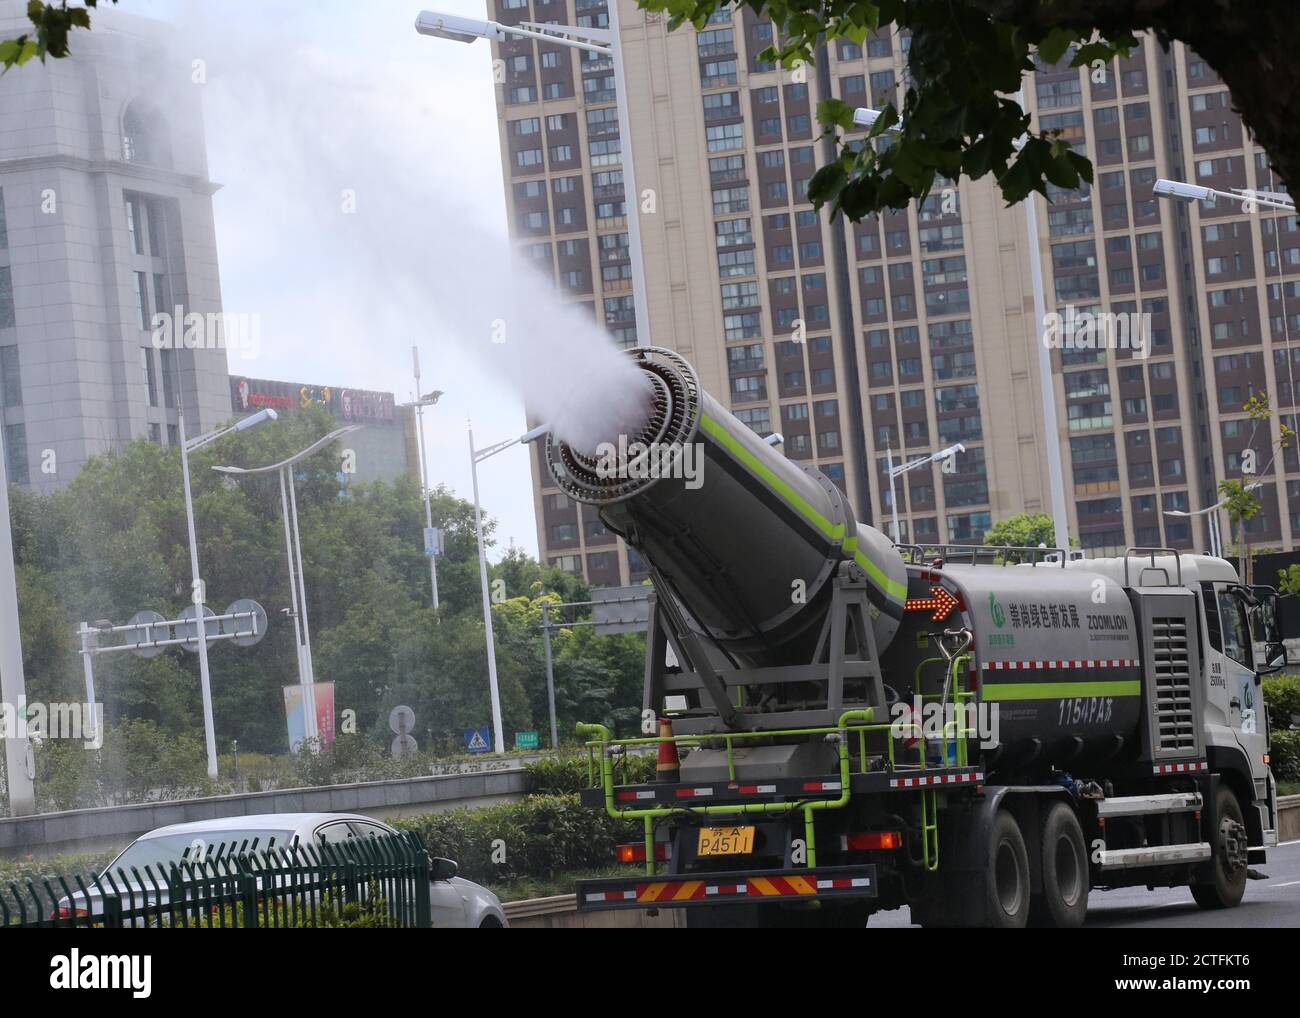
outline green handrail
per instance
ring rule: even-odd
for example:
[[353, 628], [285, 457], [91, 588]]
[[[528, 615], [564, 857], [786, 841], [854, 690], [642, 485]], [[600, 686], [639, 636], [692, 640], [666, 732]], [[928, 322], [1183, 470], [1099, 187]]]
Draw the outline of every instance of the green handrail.
[[[596, 754], [599, 750], [600, 783], [603, 788], [605, 812], [615, 819], [643, 821], [647, 875], [655, 875], [653, 832], [655, 821], [676, 814], [689, 813], [708, 816], [788, 813], [797, 809], [803, 813], [807, 864], [810, 868], [817, 864], [814, 811], [840, 809], [847, 805], [851, 796], [851, 761], [849, 737], [852, 730], [858, 733], [862, 773], [867, 771], [866, 738], [870, 732], [887, 732], [891, 737], [886, 740], [886, 753], [891, 771], [895, 765], [894, 737], [909, 730], [917, 739], [919, 769], [927, 768], [925, 737], [920, 723], [874, 723], [874, 708], [846, 710], [832, 727], [645, 737], [616, 740], [605, 725], [578, 723], [577, 734], [588, 738], [589, 780], [595, 786]], [[820, 735], [836, 735], [841, 790], [838, 798], [813, 800], [803, 803], [738, 803], [689, 806], [619, 807], [616, 802], [612, 759], [608, 753], [611, 743], [621, 748], [654, 745], [667, 742], [697, 745], [722, 740], [725, 745], [729, 780], [736, 781], [734, 746], [737, 739]], [[938, 867], [937, 791], [934, 787], [921, 788], [922, 861], [931, 872]], [[966, 738], [974, 730], [946, 725], [943, 738], [946, 761], [948, 738], [954, 739], [958, 766], [967, 766]], [[970, 658], [964, 654], [953, 660], [953, 678]], [[972, 698], [971, 692], [957, 691], [958, 698]]]

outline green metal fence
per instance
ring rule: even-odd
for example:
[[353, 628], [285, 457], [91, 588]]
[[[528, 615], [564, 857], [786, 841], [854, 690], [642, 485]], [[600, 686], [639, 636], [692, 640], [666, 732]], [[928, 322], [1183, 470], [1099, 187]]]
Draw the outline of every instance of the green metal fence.
[[210, 845], [203, 854], [162, 865], [73, 877], [59, 876], [11, 882], [0, 888], [0, 927], [183, 927], [187, 928], [330, 927], [430, 927], [430, 856], [416, 833], [402, 833], [337, 843], [258, 848], [256, 843]]

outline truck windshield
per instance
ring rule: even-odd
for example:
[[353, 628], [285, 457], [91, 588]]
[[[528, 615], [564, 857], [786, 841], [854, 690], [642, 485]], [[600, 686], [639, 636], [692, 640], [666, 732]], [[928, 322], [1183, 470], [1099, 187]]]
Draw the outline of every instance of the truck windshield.
[[1251, 637], [1245, 604], [1239, 596], [1229, 591], [1221, 591], [1218, 596], [1223, 652], [1229, 658], [1249, 668], [1253, 667], [1251, 649]]

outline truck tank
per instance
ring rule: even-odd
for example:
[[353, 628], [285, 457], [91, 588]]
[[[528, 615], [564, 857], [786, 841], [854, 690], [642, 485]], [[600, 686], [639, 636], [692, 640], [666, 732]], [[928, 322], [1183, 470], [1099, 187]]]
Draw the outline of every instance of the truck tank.
[[793, 463], [757, 436], [703, 390], [690, 363], [671, 350], [642, 347], [627, 351], [644, 374], [645, 389], [603, 439], [583, 449], [548, 434], [543, 454], [556, 484], [574, 500], [598, 507], [600, 518], [652, 564], [658, 587], [667, 586], [689, 617], [742, 666], [763, 667], [806, 663], [830, 602], [831, 580], [845, 559], [854, 562], [866, 576], [872, 626], [878, 651], [886, 649], [897, 630], [906, 598], [906, 570], [900, 553], [880, 531], [858, 523], [844, 494], [817, 469]]
[[998, 747], [986, 756], [997, 768], [1048, 764], [1065, 768], [1129, 756], [1137, 750], [1142, 713], [1141, 645], [1133, 608], [1125, 589], [1110, 576], [1073, 562], [1074, 569], [1041, 563], [1034, 566], [944, 565], [941, 582], [959, 597], [974, 638], [969, 682], [981, 704], [997, 704]]

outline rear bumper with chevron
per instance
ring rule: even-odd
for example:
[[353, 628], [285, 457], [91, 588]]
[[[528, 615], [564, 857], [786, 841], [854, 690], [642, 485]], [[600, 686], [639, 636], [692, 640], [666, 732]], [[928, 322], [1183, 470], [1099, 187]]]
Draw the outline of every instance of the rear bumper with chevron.
[[603, 878], [577, 881], [576, 893], [578, 911], [638, 908], [685, 907], [743, 903], [750, 904], [816, 900], [832, 898], [877, 897], [876, 867], [871, 864], [860, 865], [709, 873], [656, 877]]

